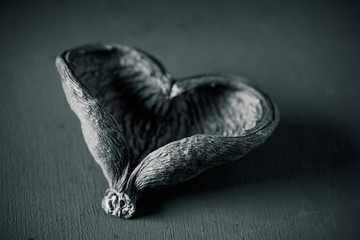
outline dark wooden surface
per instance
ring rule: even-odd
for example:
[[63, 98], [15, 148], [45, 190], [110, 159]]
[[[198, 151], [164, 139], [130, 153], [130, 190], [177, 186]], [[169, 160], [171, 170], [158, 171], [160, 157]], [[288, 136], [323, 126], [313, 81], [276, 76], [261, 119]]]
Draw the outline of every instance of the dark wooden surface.
[[[193, 1], [173, 3], [165, 1], [59, 1], [55, 3], [30, 1], [0, 1], [0, 114], [0, 160], [0, 239], [360, 239], [360, 180], [359, 147], [360, 121], [359, 98], [360, 84], [359, 79], [360, 39], [358, 5], [348, 1], [267, 1], [231, 2]], [[67, 104], [54, 63], [56, 55], [66, 49], [93, 41], [117, 42], [141, 48], [160, 58], [174, 76], [185, 76], [209, 72], [219, 72], [239, 74], [254, 81], [272, 96], [281, 110], [282, 118], [279, 127], [266, 143], [238, 162], [212, 169], [190, 182], [144, 196], [139, 204], [140, 216], [130, 221], [109, 216], [101, 208], [101, 200], [108, 185], [101, 171], [90, 155], [82, 136], [79, 122]]]

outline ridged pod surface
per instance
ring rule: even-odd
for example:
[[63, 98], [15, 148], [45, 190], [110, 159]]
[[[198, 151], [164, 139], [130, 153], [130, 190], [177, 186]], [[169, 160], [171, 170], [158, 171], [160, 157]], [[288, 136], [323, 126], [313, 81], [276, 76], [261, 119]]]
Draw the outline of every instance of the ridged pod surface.
[[70, 106], [80, 120], [84, 138], [93, 157], [101, 167], [110, 187], [107, 191], [102, 203], [104, 210], [112, 215], [128, 218], [133, 216], [137, 199], [143, 192], [166, 187], [191, 179], [209, 168], [238, 159], [265, 141], [276, 127], [279, 121], [279, 112], [276, 106], [267, 95], [246, 79], [233, 75], [210, 74], [178, 79], [172, 77], [158, 60], [143, 51], [123, 45], [113, 45], [97, 43], [84, 46], [66, 51], [57, 58], [56, 65], [60, 74], [65, 95]]

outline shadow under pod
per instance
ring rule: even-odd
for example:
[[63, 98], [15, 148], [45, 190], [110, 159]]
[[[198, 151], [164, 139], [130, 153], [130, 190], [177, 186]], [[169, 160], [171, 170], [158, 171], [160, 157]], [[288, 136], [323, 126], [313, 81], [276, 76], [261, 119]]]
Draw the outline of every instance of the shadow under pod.
[[187, 195], [206, 193], [218, 193], [224, 189], [235, 188], [240, 188], [246, 184], [262, 182], [269, 180], [292, 178], [300, 175], [325, 174], [349, 165], [357, 159], [358, 153], [356, 148], [351, 140], [350, 136], [343, 132], [337, 127], [322, 123], [296, 119], [288, 119], [284, 118], [280, 122], [279, 126], [265, 143], [242, 158], [235, 162], [230, 163], [207, 170], [199, 176], [187, 182], [176, 185], [165, 189], [147, 193], [140, 198], [137, 205], [137, 213], [134, 218], [158, 213], [175, 199], [180, 199]]

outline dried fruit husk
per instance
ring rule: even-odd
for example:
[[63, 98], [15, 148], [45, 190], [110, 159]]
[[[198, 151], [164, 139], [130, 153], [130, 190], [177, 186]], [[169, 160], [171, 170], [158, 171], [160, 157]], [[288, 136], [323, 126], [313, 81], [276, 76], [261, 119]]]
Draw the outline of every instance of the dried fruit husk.
[[160, 62], [146, 52], [123, 45], [99, 44], [87, 45], [66, 51], [57, 58], [56, 64], [61, 77], [64, 90], [70, 106], [80, 120], [84, 138], [93, 157], [101, 167], [110, 187], [103, 200], [103, 207], [107, 212], [117, 216], [128, 218], [134, 214], [136, 201], [143, 192], [173, 185], [195, 177], [207, 169], [223, 163], [236, 160], [265, 141], [277, 126], [279, 119], [279, 111], [271, 99], [252, 83], [241, 77], [233, 75], [210, 74], [178, 79], [172, 77]]

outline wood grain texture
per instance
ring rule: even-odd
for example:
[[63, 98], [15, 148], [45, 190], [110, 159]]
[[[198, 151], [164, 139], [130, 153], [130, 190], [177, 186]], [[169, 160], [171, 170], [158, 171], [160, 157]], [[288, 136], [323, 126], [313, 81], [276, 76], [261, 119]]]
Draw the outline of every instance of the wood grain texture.
[[[349, 1], [323, 3], [319, 1], [236, 2], [206, 1], [170, 3], [166, 1], [134, 3], [111, 1], [82, 2], [62, 1], [57, 3], [2, 1], [0, 9], [0, 73], [1, 78], [0, 99], [1, 103], [0, 132], [0, 239], [359, 239], [360, 205], [359, 127], [360, 113], [356, 106], [360, 90], [358, 60], [360, 56], [357, 5]], [[88, 150], [81, 134], [80, 123], [68, 107], [54, 63], [56, 55], [64, 49], [97, 40], [109, 42], [118, 42], [146, 49], [167, 63], [168, 70], [177, 76], [186, 76], [201, 72], [229, 72], [247, 77], [271, 94], [282, 113], [282, 121], [272, 137], [262, 146], [238, 162], [212, 169], [189, 182], [142, 197], [142, 216], [129, 221], [109, 216], [99, 208], [107, 183]]]

